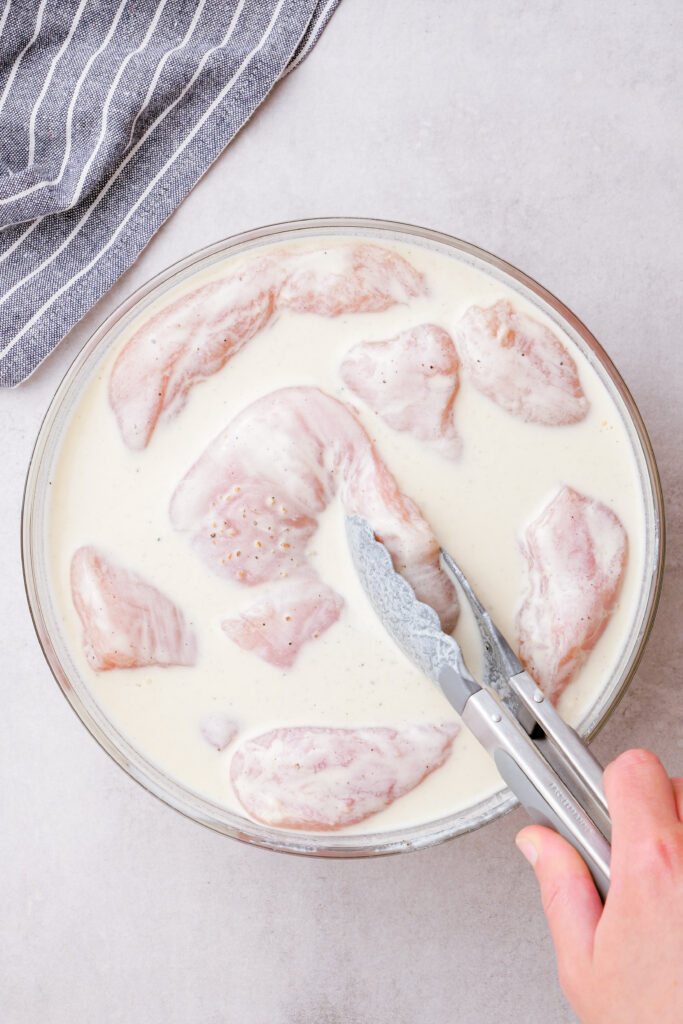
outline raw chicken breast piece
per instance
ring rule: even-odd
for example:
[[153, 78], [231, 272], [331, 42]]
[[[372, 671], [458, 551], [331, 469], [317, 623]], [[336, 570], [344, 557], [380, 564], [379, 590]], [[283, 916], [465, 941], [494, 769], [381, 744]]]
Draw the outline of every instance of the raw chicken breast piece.
[[397, 253], [370, 243], [361, 243], [350, 245], [331, 245], [328, 249], [294, 255], [290, 272], [279, 293], [278, 302], [279, 308], [287, 308], [300, 313], [312, 313], [327, 317], [334, 317], [347, 313], [361, 313], [380, 312], [415, 297], [427, 295], [428, 290], [424, 277]]
[[340, 372], [344, 384], [395, 430], [410, 433], [418, 439], [426, 442], [448, 457], [457, 457], [461, 450], [461, 442], [453, 423], [453, 408], [459, 385], [459, 360], [451, 337], [444, 329], [431, 324], [422, 324], [385, 341], [363, 342], [352, 347], [341, 363]]
[[219, 752], [225, 749], [235, 738], [238, 732], [238, 724], [222, 712], [213, 712], [205, 717], [200, 724], [200, 730], [203, 737], [209, 745], [213, 747]]
[[316, 577], [277, 585], [262, 598], [236, 616], [223, 621], [222, 627], [229, 638], [245, 651], [252, 651], [266, 661], [280, 668], [288, 668], [293, 665], [302, 646], [328, 629], [339, 618], [344, 599]]
[[212, 281], [181, 297], [155, 315], [138, 329], [117, 357], [109, 380], [109, 399], [125, 443], [131, 449], [142, 449], [147, 445], [160, 417], [174, 416], [182, 409], [190, 389], [196, 382], [215, 373], [251, 338], [268, 324], [275, 311], [276, 296], [285, 270], [278, 260], [262, 257], [228, 278]]
[[605, 505], [564, 486], [526, 531], [522, 546], [527, 564], [526, 594], [517, 616], [520, 659], [541, 688], [555, 703], [583, 664], [606, 627], [617, 600], [625, 569], [628, 546], [627, 534], [617, 515]]
[[175, 529], [186, 532], [198, 554], [214, 571], [240, 583], [255, 584], [304, 575], [310, 578], [306, 549], [317, 528], [317, 517], [337, 493], [347, 513], [364, 515], [391, 553], [396, 569], [408, 579], [420, 599], [432, 605], [439, 615], [444, 629], [451, 631], [459, 614], [455, 588], [439, 566], [439, 544], [413, 501], [400, 492], [395, 481], [353, 413], [340, 402], [314, 387], [290, 387], [271, 392], [242, 411], [206, 450], [178, 486], [171, 500], [170, 517]]
[[500, 300], [489, 308], [471, 307], [460, 321], [454, 339], [463, 370], [476, 388], [508, 412], [523, 421], [553, 426], [578, 422], [586, 416], [590, 404], [583, 392], [575, 362], [563, 344], [550, 329], [527, 315], [515, 312], [508, 301]]
[[231, 780], [238, 799], [253, 818], [268, 825], [294, 829], [331, 830], [357, 823], [382, 810], [395, 800], [416, 787], [425, 777], [442, 765], [449, 755], [458, 725], [448, 724], [442, 726], [416, 725], [400, 730], [382, 727], [370, 728], [288, 727], [276, 729], [244, 742], [234, 754], [231, 765]]
[[85, 545], [76, 551], [71, 561], [71, 588], [74, 605], [83, 625], [83, 647], [89, 663], [97, 671], [148, 666], [190, 666], [196, 663], [197, 649], [195, 636], [178, 607], [157, 589], [134, 572], [117, 565], [94, 547]]

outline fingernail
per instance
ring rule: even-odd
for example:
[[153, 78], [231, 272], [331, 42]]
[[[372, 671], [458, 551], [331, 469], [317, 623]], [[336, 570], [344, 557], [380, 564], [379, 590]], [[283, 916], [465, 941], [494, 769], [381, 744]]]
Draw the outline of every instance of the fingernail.
[[517, 847], [530, 864], [534, 866], [538, 857], [538, 851], [534, 844], [529, 840], [523, 837], [523, 838], [515, 840]]

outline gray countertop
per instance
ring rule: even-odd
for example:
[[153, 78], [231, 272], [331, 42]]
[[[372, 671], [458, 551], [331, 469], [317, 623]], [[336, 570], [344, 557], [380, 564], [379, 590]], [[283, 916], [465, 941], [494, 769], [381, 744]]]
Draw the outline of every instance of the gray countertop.
[[597, 336], [622, 373], [642, 412], [659, 462], [669, 519], [667, 565], [661, 603], [651, 640], [630, 691], [594, 745], [604, 761], [631, 745], [657, 750], [670, 772], [683, 770], [680, 687], [682, 568], [681, 294], [683, 281], [681, 127], [683, 9], [679, 2], [517, 2], [344, 0], [311, 57], [280, 85], [128, 272], [21, 389], [0, 395], [3, 483], [0, 493], [0, 619], [3, 628], [0, 861], [3, 883], [0, 973], [3, 1024], [110, 1022], [157, 1024], [409, 1024], [459, 1021], [552, 1024], [574, 1021], [556, 982], [553, 955], [532, 873], [512, 844], [522, 812], [433, 850], [371, 861], [306, 860], [247, 848], [182, 818], [131, 781], [96, 745], [62, 698], [38, 648], [24, 598], [19, 551], [19, 518], [24, 475], [40, 421], [63, 373], [93, 329], [123, 297], [166, 265], [211, 242], [253, 226], [300, 217], [336, 215], [380, 216], [438, 228], [494, 252], [542, 282], [570, 306]]

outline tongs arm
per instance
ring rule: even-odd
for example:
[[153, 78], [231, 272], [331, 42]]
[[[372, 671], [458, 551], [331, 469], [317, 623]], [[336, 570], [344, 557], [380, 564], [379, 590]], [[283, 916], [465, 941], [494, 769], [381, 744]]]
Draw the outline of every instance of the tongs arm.
[[[487, 685], [483, 689], [469, 673], [456, 639], [443, 632], [436, 611], [418, 600], [410, 584], [395, 571], [389, 552], [376, 537], [368, 521], [359, 516], [349, 516], [346, 524], [353, 560], [373, 609], [401, 650], [436, 684], [494, 760], [501, 775], [535, 821], [550, 826], [564, 836], [583, 856], [604, 898], [609, 884], [610, 845], [596, 823], [597, 813], [588, 811], [586, 803], [604, 806], [599, 799], [586, 800], [586, 795], [601, 794], [600, 768], [597, 762], [585, 762], [586, 750], [576, 734], [567, 735], [566, 727], [548, 701], [536, 699], [540, 693], [523, 671], [523, 666], [475, 597], [473, 603], [487, 648]], [[442, 551], [443, 564], [459, 579], [469, 597], [473, 592], [453, 561]], [[584, 791], [582, 801], [577, 789]]]
[[[545, 761], [583, 816], [609, 840], [611, 836], [611, 826], [602, 778], [602, 766], [575, 731], [566, 723], [523, 667], [519, 659], [473, 590], [466, 576], [448, 553], [442, 549], [441, 558], [444, 568], [460, 585], [474, 613], [485, 648], [485, 682], [501, 700], [504, 708], [536, 749], [536, 753]], [[499, 765], [499, 770], [510, 786], [514, 788]]]
[[492, 691], [483, 689], [469, 697], [461, 715], [464, 723], [492, 756], [503, 779], [520, 801], [534, 822], [553, 828], [576, 848], [587, 864], [602, 898], [606, 897], [610, 879], [610, 845], [600, 830], [591, 819], [563, 780], [545, 758], [535, 743]]
[[[591, 815], [609, 840], [611, 832], [611, 827], [603, 783], [603, 767], [573, 728], [565, 722], [528, 673], [522, 671], [509, 679], [509, 684], [520, 700], [536, 721], [547, 738], [547, 744], [532, 733], [536, 744], [540, 743], [544, 755], [553, 765], [568, 786], [573, 789], [572, 782], [578, 782], [591, 804]], [[549, 753], [551, 746], [558, 756], [553, 758]]]

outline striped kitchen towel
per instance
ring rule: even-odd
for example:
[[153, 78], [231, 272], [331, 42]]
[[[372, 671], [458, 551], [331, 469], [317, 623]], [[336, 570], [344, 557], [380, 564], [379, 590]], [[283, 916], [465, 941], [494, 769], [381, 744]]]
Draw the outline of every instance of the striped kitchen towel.
[[308, 55], [340, 0], [7, 0], [0, 14], [0, 386], [11, 387], [25, 379], [132, 262], [277, 82]]

